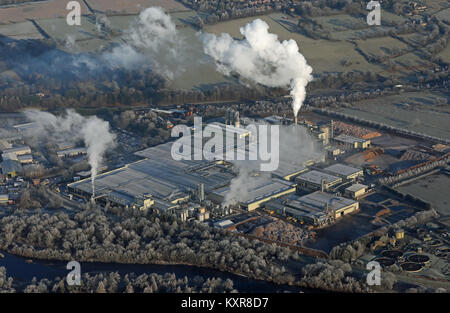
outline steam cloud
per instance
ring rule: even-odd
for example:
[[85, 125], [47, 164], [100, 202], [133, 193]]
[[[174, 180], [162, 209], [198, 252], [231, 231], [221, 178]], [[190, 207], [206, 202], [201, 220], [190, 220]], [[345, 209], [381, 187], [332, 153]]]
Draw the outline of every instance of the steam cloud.
[[[281, 167], [286, 163], [290, 165], [289, 167], [300, 169], [305, 166], [306, 162], [313, 159], [317, 159], [322, 153], [309, 133], [306, 128], [299, 125], [290, 125], [288, 126], [280, 125], [279, 132], [279, 155], [280, 159], [279, 166]], [[230, 190], [225, 196], [222, 205], [225, 206], [234, 205], [247, 199], [249, 191], [261, 184], [268, 183], [271, 179], [271, 175], [267, 172], [258, 172], [260, 160], [251, 161], [247, 160], [239, 161], [237, 160], [232, 162], [238, 174], [230, 183]], [[270, 147], [274, 147], [270, 142]], [[271, 138], [269, 134], [268, 138]]]
[[28, 110], [24, 112], [27, 118], [38, 124], [38, 135], [42, 136], [44, 135], [51, 139], [63, 138], [73, 142], [82, 138], [87, 148], [88, 159], [91, 169], [91, 177], [93, 198], [95, 195], [95, 179], [97, 175], [100, 164], [107, 149], [112, 148], [115, 144], [115, 135], [109, 131], [109, 123], [94, 116], [88, 117], [84, 117], [72, 110], [67, 110], [65, 116], [56, 116], [47, 112], [35, 110]]
[[204, 44], [204, 52], [215, 60], [217, 65], [218, 70], [226, 75], [229, 75], [234, 72], [245, 78], [260, 84], [270, 87], [289, 87], [291, 91], [290, 93], [293, 99], [292, 108], [296, 117], [306, 96], [306, 86], [312, 79], [312, 69], [307, 63], [304, 57], [299, 51], [297, 43], [292, 39], [280, 42], [276, 34], [269, 33], [269, 27], [267, 23], [258, 18], [240, 29], [241, 34], [244, 36], [244, 40], [235, 40], [229, 34], [223, 33], [219, 36], [212, 34], [203, 34], [201, 38]]
[[146, 64], [152, 66], [153, 69], [167, 78], [172, 79], [176, 73], [183, 70], [184, 55], [179, 52], [183, 50], [184, 41], [177, 31], [176, 26], [169, 15], [161, 8], [156, 7], [151, 7], [141, 11], [137, 19], [125, 30], [122, 38], [124, 42], [110, 51], [104, 53], [103, 58], [112, 66], [117, 66], [129, 68], [137, 67]]

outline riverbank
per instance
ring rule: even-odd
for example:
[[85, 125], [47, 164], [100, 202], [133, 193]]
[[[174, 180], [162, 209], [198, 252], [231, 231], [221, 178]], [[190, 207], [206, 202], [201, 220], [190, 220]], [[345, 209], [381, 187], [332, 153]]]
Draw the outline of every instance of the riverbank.
[[[87, 273], [92, 274], [117, 272], [122, 275], [133, 273], [137, 275], [153, 273], [162, 274], [169, 273], [174, 274], [178, 277], [185, 277], [192, 279], [197, 276], [201, 277], [205, 279], [214, 278], [231, 279], [234, 283], [234, 288], [240, 292], [249, 293], [280, 293], [284, 292], [307, 293], [321, 292], [320, 290], [316, 290], [298, 287], [298, 286], [281, 285], [266, 281], [261, 280], [251, 279], [243, 275], [226, 272], [204, 267], [199, 267], [194, 265], [161, 263], [162, 264], [126, 264], [112, 263], [90, 262], [80, 262], [82, 275]], [[0, 262], [0, 266], [6, 267], [8, 276], [10, 276], [20, 283], [30, 282], [35, 276], [37, 280], [45, 278], [50, 279], [60, 278], [66, 276], [69, 272], [66, 268], [66, 261], [32, 259], [32, 263], [27, 262], [29, 259], [13, 255], [2, 251], [5, 256]]]

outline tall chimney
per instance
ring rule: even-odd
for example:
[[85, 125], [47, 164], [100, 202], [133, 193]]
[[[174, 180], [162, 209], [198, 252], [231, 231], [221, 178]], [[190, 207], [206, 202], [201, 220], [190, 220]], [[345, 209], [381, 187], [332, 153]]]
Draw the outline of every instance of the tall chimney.
[[298, 124], [298, 118], [296, 115], [294, 118], [294, 124]]

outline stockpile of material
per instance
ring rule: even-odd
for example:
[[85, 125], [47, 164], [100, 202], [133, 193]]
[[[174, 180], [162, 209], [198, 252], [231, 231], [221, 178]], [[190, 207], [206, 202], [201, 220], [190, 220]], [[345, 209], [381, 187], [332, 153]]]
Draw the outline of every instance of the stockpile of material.
[[368, 129], [338, 121], [335, 121], [333, 124], [334, 128], [334, 132], [338, 134], [344, 134], [364, 139], [370, 139], [381, 136], [381, 133], [373, 131], [368, 130]]
[[310, 232], [278, 219], [273, 218], [273, 221], [269, 223], [255, 227], [250, 233], [251, 235], [266, 239], [273, 240], [295, 245], [299, 245], [306, 241], [310, 236]]

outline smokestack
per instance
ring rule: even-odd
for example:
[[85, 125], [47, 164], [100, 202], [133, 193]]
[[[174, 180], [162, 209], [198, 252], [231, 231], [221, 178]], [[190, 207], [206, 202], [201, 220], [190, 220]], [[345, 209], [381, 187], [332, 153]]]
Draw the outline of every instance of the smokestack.
[[198, 197], [200, 201], [204, 201], [205, 200], [204, 185], [203, 183], [202, 183], [198, 185]]
[[334, 138], [334, 122], [335, 121], [331, 120], [331, 127], [330, 138]]
[[296, 115], [294, 118], [294, 124], [298, 124], [298, 118]]

